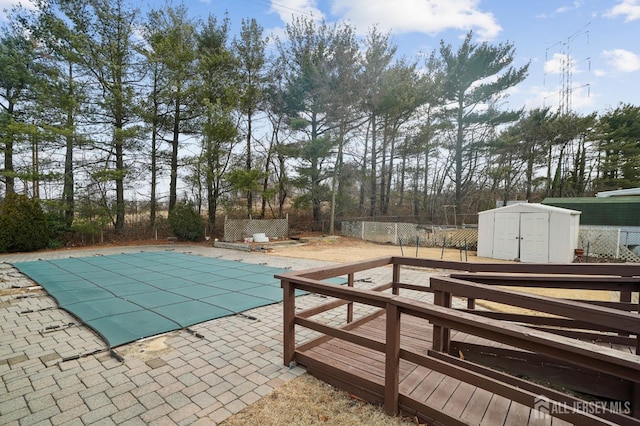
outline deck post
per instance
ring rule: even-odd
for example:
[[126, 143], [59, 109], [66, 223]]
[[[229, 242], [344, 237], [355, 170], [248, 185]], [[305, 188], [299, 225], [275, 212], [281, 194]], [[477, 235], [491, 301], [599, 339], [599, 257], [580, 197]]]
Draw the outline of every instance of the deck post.
[[[620, 302], [625, 303], [631, 303], [632, 299], [632, 292], [628, 290], [623, 290], [625, 291], [620, 291], [620, 299], [619, 297]], [[619, 335], [624, 336], [629, 336], [629, 334], [627, 333], [619, 333]]]
[[399, 394], [399, 373], [400, 351], [400, 311], [397, 305], [391, 303], [387, 303], [386, 308], [386, 342], [385, 371], [384, 404], [385, 412], [389, 415], [394, 416], [398, 414]]
[[[640, 333], [636, 333], [636, 355], [640, 355]], [[640, 301], [639, 299], [638, 306], [638, 313], [640, 316]], [[637, 387], [640, 388], [640, 384], [637, 384]], [[639, 293], [639, 298], [640, 296], [640, 291]], [[640, 394], [640, 390], [639, 388], [639, 392]]]
[[467, 309], [472, 310], [474, 310], [476, 306], [476, 299], [474, 298], [468, 298], [467, 301]]
[[395, 263], [393, 264], [392, 281], [393, 286], [392, 289], [392, 294], [397, 295], [399, 295], [399, 289], [398, 285], [400, 281], [400, 273], [401, 267], [399, 264]]
[[631, 408], [632, 412], [631, 415], [632, 417], [640, 419], [640, 383], [636, 382], [633, 382], [631, 400], [632, 398], [631, 404]]
[[[347, 323], [351, 323], [353, 320], [353, 302], [349, 302], [347, 306]], [[354, 286], [354, 273], [349, 273], [348, 275], [348, 279], [347, 286], [353, 288]]]
[[290, 366], [295, 360], [295, 286], [291, 283], [284, 280], [280, 282], [283, 289], [283, 310], [284, 308], [283, 317], [284, 321], [283, 334], [283, 356], [284, 366]]
[[[433, 329], [433, 350], [440, 352], [448, 353], [450, 345], [450, 329], [434, 324]], [[442, 291], [434, 291], [434, 304], [441, 306], [451, 308], [451, 304], [452, 298], [450, 293]]]

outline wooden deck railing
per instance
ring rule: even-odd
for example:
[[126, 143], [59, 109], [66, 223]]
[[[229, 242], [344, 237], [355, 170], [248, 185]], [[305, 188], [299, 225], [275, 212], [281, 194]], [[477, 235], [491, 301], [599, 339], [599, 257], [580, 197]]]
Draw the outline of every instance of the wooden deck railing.
[[[453, 271], [531, 274], [541, 273], [558, 275], [556, 282], [576, 286], [590, 283], [605, 290], [620, 291], [625, 294], [622, 303], [629, 308], [631, 292], [639, 289], [640, 265], [589, 265], [473, 264], [398, 257], [391, 257], [279, 275], [284, 293], [284, 361], [287, 365], [296, 361], [305, 350], [333, 338], [341, 339], [385, 354], [384, 409], [391, 414], [397, 413], [400, 405], [428, 413], [434, 410], [399, 393], [399, 364], [401, 359], [429, 368], [531, 407], [535, 406], [538, 396], [543, 394], [567, 408], [567, 412], [559, 413], [557, 417], [579, 424], [640, 424], [640, 383], [640, 356], [509, 322], [451, 308], [451, 298], [456, 295], [472, 299], [482, 298], [523, 308], [534, 309], [581, 323], [582, 327], [608, 330], [637, 340], [640, 327], [640, 315], [609, 307], [532, 295], [444, 276], [431, 278], [431, 285], [426, 274], [424, 283], [402, 283], [400, 270], [403, 266]], [[533, 352], [632, 383], [630, 397], [634, 417], [612, 411], [595, 414], [571, 408], [585, 406], [581, 399], [449, 354], [450, 330], [456, 330], [523, 351]], [[315, 315], [342, 305], [352, 306], [353, 302], [380, 308], [377, 314], [386, 313], [386, 328], [383, 340], [362, 336], [352, 331], [360, 322], [368, 321], [367, 317], [354, 321], [352, 308], [348, 310], [345, 327], [333, 327], [311, 319]], [[428, 320], [434, 326], [434, 347], [422, 353], [400, 347], [401, 318], [404, 314]], [[391, 266], [391, 280], [370, 290], [354, 288], [354, 274], [381, 266]], [[336, 301], [296, 314], [295, 293], [297, 289], [333, 297]], [[402, 289], [434, 292], [436, 304], [419, 302], [399, 295]], [[320, 332], [322, 337], [296, 347], [295, 325]], [[323, 283], [318, 280], [347, 274], [349, 286], [339, 286]], [[535, 286], [544, 287], [544, 280], [539, 280]], [[579, 273], [583, 278], [569, 277]], [[391, 294], [380, 291], [392, 289]]]

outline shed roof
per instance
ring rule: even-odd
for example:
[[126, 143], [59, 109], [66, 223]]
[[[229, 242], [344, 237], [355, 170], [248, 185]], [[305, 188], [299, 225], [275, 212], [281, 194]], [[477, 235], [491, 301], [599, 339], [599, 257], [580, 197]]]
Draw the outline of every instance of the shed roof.
[[569, 209], [537, 203], [520, 203], [494, 209], [479, 212], [480, 215], [490, 213], [507, 213], [511, 212], [516, 213], [543, 212], [550, 212], [571, 215], [580, 215], [581, 211]]
[[604, 198], [608, 197], [631, 196], [640, 196], [640, 188], [627, 188], [629, 189], [624, 189], [607, 191], [603, 191], [596, 193], [596, 197]]
[[584, 197], [546, 198], [541, 202], [546, 205], [554, 205], [587, 204], [598, 204], [602, 205], [617, 204], [640, 204], [640, 197], [636, 196], [617, 196], [613, 197]]

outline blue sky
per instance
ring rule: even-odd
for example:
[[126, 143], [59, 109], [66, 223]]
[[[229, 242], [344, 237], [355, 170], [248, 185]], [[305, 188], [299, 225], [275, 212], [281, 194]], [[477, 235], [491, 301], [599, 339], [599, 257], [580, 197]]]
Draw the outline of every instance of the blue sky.
[[[640, 104], [640, 0], [556, 0], [432, 0], [185, 0], [185, 4], [194, 16], [205, 18], [210, 13], [221, 16], [228, 11], [233, 32], [239, 30], [242, 18], [256, 18], [268, 33], [283, 35], [284, 27], [294, 14], [326, 19], [329, 23], [348, 21], [363, 35], [373, 25], [390, 32], [401, 54], [411, 58], [438, 48], [441, 39], [455, 47], [469, 30], [473, 30], [477, 41], [487, 41], [491, 43], [512, 42], [516, 50], [516, 66], [530, 62], [529, 77], [511, 92], [508, 102], [510, 108], [550, 106], [556, 109], [560, 104], [560, 94], [564, 93], [563, 104], [570, 105], [572, 110], [582, 114], [614, 108], [621, 103]], [[14, 0], [0, 0], [0, 10], [18, 1]], [[145, 1], [146, 5], [161, 7], [165, 2]]]

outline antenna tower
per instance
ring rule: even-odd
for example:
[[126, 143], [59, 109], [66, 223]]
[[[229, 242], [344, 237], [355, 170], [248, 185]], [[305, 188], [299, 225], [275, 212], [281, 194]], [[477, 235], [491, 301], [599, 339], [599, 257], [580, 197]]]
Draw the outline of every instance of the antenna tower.
[[[574, 89], [586, 87], [590, 87], [589, 83], [576, 87], [573, 86], [573, 73], [578, 61], [573, 60], [572, 49], [573, 42], [580, 37], [585, 36], [587, 45], [589, 44], [589, 32], [590, 22], [585, 25], [563, 40], [557, 42], [553, 45], [546, 49], [545, 56], [545, 63], [549, 58], [549, 52], [559, 47], [560, 53], [559, 91], [552, 96], [558, 95], [558, 110], [561, 114], [566, 115], [572, 111], [572, 96]], [[590, 56], [579, 62], [588, 61], [590, 71]]]

